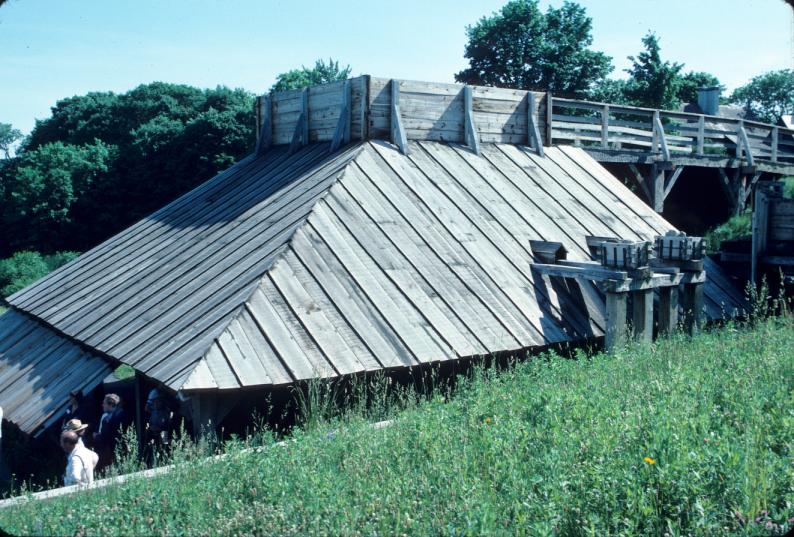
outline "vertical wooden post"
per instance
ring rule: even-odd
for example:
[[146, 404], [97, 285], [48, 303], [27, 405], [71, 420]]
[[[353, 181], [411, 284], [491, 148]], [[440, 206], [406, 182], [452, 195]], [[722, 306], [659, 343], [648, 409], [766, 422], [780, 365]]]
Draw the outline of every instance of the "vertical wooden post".
[[193, 423], [193, 433], [196, 438], [215, 430], [216, 422], [216, 415], [215, 411], [216, 405], [216, 398], [214, 394], [193, 394], [191, 397], [191, 410]]
[[260, 128], [258, 132], [256, 148], [255, 153], [259, 155], [263, 154], [272, 145], [272, 98], [270, 94], [259, 97], [257, 100], [257, 116], [259, 119]]
[[368, 119], [367, 115], [369, 94], [369, 75], [363, 75], [360, 77], [361, 83], [361, 98], [359, 112], [361, 127], [360, 140], [366, 140], [368, 136]]
[[309, 127], [310, 123], [309, 98], [309, 88], [305, 88], [302, 92], [301, 99], [302, 119], [302, 123], [301, 127], [302, 131], [301, 140], [301, 145], [304, 146], [309, 143]]
[[634, 338], [638, 341], [644, 341], [648, 342], [652, 341], [653, 331], [653, 310], [654, 300], [653, 289], [646, 289], [632, 292], [632, 326]]
[[652, 146], [651, 148], [653, 153], [658, 152], [659, 140], [659, 134], [656, 126], [659, 119], [659, 114], [658, 110], [654, 111], [652, 119]]
[[698, 121], [697, 147], [697, 155], [702, 156], [704, 153], [705, 131], [705, 119], [703, 115], [700, 115]]
[[683, 300], [684, 320], [684, 328], [689, 335], [694, 335], [698, 330], [702, 324], [703, 296], [704, 287], [702, 283], [694, 283], [690, 284], [684, 284]]
[[651, 167], [650, 172], [650, 189], [653, 208], [657, 213], [661, 214], [664, 208], [665, 174], [664, 169], [654, 163]]
[[527, 96], [527, 105], [528, 139], [530, 147], [536, 150], [539, 156], [543, 157], [544, 155], [543, 143], [536, 119], [536, 102], [534, 93], [532, 91], [528, 91]]
[[769, 200], [767, 193], [764, 188], [758, 188], [756, 191], [754, 208], [752, 216], [751, 264], [751, 282], [756, 285], [760, 282], [759, 265], [760, 258], [765, 252], [768, 232]]
[[777, 162], [778, 158], [778, 147], [779, 131], [779, 127], [774, 126], [772, 130], [771, 137], [771, 162]]
[[735, 178], [735, 195], [736, 199], [735, 204], [735, 214], [738, 215], [743, 212], [746, 198], [747, 176], [742, 173], [740, 168], [737, 168]]
[[628, 293], [624, 292], [608, 292], [606, 294], [606, 323], [605, 348], [607, 352], [611, 352], [617, 347], [625, 343], [627, 334], [627, 303]]
[[605, 149], [608, 148], [608, 140], [609, 118], [610, 110], [608, 104], [605, 104], [600, 112], [601, 116], [601, 147]]
[[136, 434], [138, 442], [138, 450], [139, 456], [142, 456], [144, 445], [144, 432], [142, 411], [141, 406], [142, 406], [141, 391], [141, 374], [135, 369], [134, 382], [134, 393], [135, 415], [135, 422]]
[[679, 291], [677, 286], [659, 287], [659, 321], [658, 326], [659, 330], [659, 334], [670, 334], [676, 330], [678, 323], [678, 295]]
[[350, 80], [345, 80], [343, 88], [343, 100], [344, 104], [342, 108], [347, 117], [346, 118], [343, 136], [343, 143], [348, 144], [351, 140], [352, 119], [353, 115], [352, 106], [352, 89]]
[[473, 115], [473, 96], [471, 86], [466, 85], [463, 89], [464, 103], [464, 142], [475, 154], [480, 155], [480, 150], [479, 137], [474, 124]]
[[406, 134], [401, 121], [401, 116], [399, 104], [400, 87], [399, 80], [392, 79], [390, 84], [391, 94], [391, 123], [390, 130], [392, 143], [398, 146], [401, 153], [408, 154], [407, 139]]
[[552, 146], [553, 142], [553, 133], [552, 129], [553, 121], [553, 96], [551, 92], [546, 92], [546, 139], [544, 145], [548, 146]]

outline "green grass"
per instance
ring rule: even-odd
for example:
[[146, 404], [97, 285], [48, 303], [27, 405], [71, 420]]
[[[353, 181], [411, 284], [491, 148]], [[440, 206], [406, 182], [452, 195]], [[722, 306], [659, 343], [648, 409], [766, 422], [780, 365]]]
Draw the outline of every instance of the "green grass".
[[[340, 418], [308, 420], [312, 425], [293, 432], [294, 441], [277, 447], [271, 434], [263, 432], [257, 440], [268, 448], [255, 452], [243, 451], [243, 442], [226, 443], [227, 458], [211, 463], [195, 464], [196, 447], [178, 449], [176, 470], [166, 477], [0, 510], [0, 528], [25, 534], [192, 535], [215, 534], [318, 535], [756, 535], [784, 533], [794, 522], [794, 325], [791, 317], [759, 322], [753, 329], [730, 326], [689, 339], [679, 335], [651, 346], [628, 348], [613, 355], [571, 360], [549, 355], [500, 370], [478, 368], [451, 392], [423, 398], [397, 389], [391, 403], [376, 405], [377, 415], [355, 405]], [[393, 426], [375, 431], [367, 423], [387, 411], [395, 417]], [[325, 408], [321, 397], [308, 399], [309, 413], [315, 416]], [[385, 384], [372, 398], [386, 400]]]

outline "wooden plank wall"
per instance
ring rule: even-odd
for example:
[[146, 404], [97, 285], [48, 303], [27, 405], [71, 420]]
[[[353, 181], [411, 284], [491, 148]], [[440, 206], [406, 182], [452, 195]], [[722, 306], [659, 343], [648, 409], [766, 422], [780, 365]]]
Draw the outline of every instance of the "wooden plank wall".
[[[459, 84], [447, 84], [400, 80], [399, 104], [402, 122], [409, 140], [464, 142], [464, 86]], [[344, 98], [344, 81], [305, 89], [273, 93], [269, 100], [263, 97], [257, 98], [257, 136], [261, 130], [263, 118], [271, 117], [272, 144], [288, 144], [292, 139], [301, 110], [302, 92], [308, 90], [309, 126], [309, 142], [332, 140]], [[472, 86], [473, 123], [480, 142], [496, 142], [529, 145], [528, 91]], [[391, 115], [391, 79], [364, 75], [350, 80], [352, 101], [351, 114], [351, 139], [390, 139]], [[535, 92], [536, 125], [544, 137], [547, 130], [547, 93]], [[262, 109], [269, 104], [271, 114]]]

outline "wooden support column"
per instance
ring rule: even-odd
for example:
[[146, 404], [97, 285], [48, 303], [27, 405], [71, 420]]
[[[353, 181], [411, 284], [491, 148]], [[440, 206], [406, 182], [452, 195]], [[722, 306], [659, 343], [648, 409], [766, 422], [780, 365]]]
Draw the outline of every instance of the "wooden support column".
[[464, 135], [465, 143], [476, 155], [480, 155], [480, 146], [479, 137], [474, 123], [473, 112], [473, 96], [471, 86], [466, 85], [463, 89], [464, 101]]
[[309, 118], [308, 95], [308, 88], [305, 88], [301, 93], [301, 113], [297, 122], [290, 146], [290, 153], [293, 153], [302, 147], [308, 144], [309, 140]]
[[330, 149], [330, 152], [334, 152], [342, 145], [349, 143], [350, 139], [350, 127], [352, 120], [352, 93], [349, 79], [344, 83], [340, 107], [340, 113], [339, 117]]
[[779, 131], [779, 126], [774, 126], [771, 133], [771, 162], [778, 162], [778, 153]]
[[143, 454], [144, 442], [144, 431], [142, 409], [142, 381], [140, 373], [135, 369], [134, 380], [134, 393], [135, 415], [135, 427], [138, 444], [138, 450], [139, 456]]
[[196, 393], [191, 395], [191, 406], [193, 433], [196, 438], [215, 430], [217, 424], [216, 411], [216, 396], [212, 393]]
[[687, 283], [683, 285], [684, 290], [683, 295], [684, 327], [688, 335], [694, 335], [702, 325], [704, 283]]
[[553, 122], [553, 96], [551, 92], [546, 92], [545, 96], [546, 106], [546, 133], [545, 146], [552, 146], [553, 140], [553, 134], [552, 130]]
[[402, 124], [399, 103], [400, 85], [398, 80], [392, 79], [390, 84], [391, 94], [391, 142], [397, 146], [402, 154], [408, 154], [408, 149], [406, 133]]
[[700, 156], [704, 155], [705, 131], [705, 119], [703, 115], [700, 115], [698, 121], [697, 145], [696, 150], [696, 155]]
[[655, 163], [651, 166], [649, 181], [651, 195], [652, 207], [657, 213], [661, 214], [664, 208], [665, 174], [664, 169], [659, 164]]
[[627, 305], [628, 293], [624, 292], [609, 292], [606, 293], [606, 323], [605, 348], [607, 352], [612, 352], [615, 348], [624, 344], [627, 339]]
[[604, 104], [600, 112], [601, 118], [601, 147], [607, 150], [608, 146], [609, 124], [609, 118], [610, 110], [608, 104]]
[[746, 175], [743, 174], [741, 168], [737, 168], [734, 177], [734, 212], [737, 216], [742, 213], [744, 209], [744, 204], [746, 199], [745, 195], [747, 179]]
[[257, 116], [259, 119], [260, 130], [258, 132], [255, 154], [260, 155], [269, 149], [272, 143], [272, 102], [271, 93], [260, 97], [257, 101]]
[[653, 200], [651, 192], [648, 187], [648, 185], [644, 177], [640, 172], [635, 164], [629, 164], [629, 168], [633, 175], [632, 177], [645, 195], [647, 200], [649, 204], [653, 204]]
[[678, 321], [678, 297], [679, 291], [677, 286], [672, 286], [668, 287], [659, 287], [659, 316], [658, 327], [660, 335], [665, 334], [665, 335], [673, 333], [677, 329]]
[[653, 289], [646, 289], [638, 291], [631, 292], [632, 298], [632, 327], [634, 338], [639, 341], [652, 341], [653, 331], [653, 310], [654, 300]]
[[368, 137], [368, 102], [369, 96], [368, 92], [370, 79], [369, 75], [364, 75], [360, 77], [360, 104], [358, 112], [361, 126], [360, 139], [365, 141]]
[[756, 285], [759, 284], [760, 275], [759, 264], [761, 256], [763, 256], [767, 247], [767, 241], [769, 217], [769, 200], [767, 192], [763, 189], [758, 189], [756, 193], [754, 210], [752, 216], [751, 268], [751, 282]]
[[528, 123], [528, 139], [530, 146], [537, 151], [538, 155], [542, 157], [544, 156], [543, 143], [538, 126], [536, 111], [536, 102], [534, 93], [530, 90], [527, 94], [527, 107], [528, 113], [527, 117]]

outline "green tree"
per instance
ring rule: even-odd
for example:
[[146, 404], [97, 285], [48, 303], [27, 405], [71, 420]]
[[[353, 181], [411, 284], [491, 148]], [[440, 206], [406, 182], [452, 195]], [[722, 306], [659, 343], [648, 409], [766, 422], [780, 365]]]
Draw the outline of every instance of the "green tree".
[[349, 65], [343, 68], [340, 68], [339, 62], [329, 58], [328, 63], [321, 59], [316, 60], [314, 68], [308, 68], [303, 66], [299, 69], [294, 69], [278, 75], [275, 83], [270, 90], [274, 91], [283, 91], [334, 82], [347, 79], [351, 72], [351, 68]]
[[16, 142], [22, 138], [22, 133], [18, 129], [14, 129], [12, 124], [0, 123], [0, 151], [3, 151], [6, 159], [10, 159], [10, 153], [13, 146]]
[[484, 17], [474, 25], [467, 27], [468, 42], [464, 54], [470, 66], [454, 76], [460, 83], [550, 91], [560, 95], [581, 97], [586, 95], [591, 86], [612, 71], [611, 58], [603, 53], [590, 50], [592, 23], [584, 8], [572, 2], [564, 2], [560, 8], [549, 7], [545, 13], [541, 12], [537, 0], [512, 0], [489, 17]]
[[26, 151], [16, 160], [15, 165], [4, 170], [3, 226], [6, 231], [2, 240], [6, 241], [5, 249], [16, 249], [34, 246], [47, 250], [53, 246], [52, 241], [62, 233], [65, 226], [71, 223], [70, 210], [74, 202], [87, 191], [98, 178], [108, 171], [108, 164], [112, 158], [113, 148], [97, 140], [92, 144], [79, 146], [57, 142], [49, 143], [31, 151]]
[[43, 256], [39, 253], [34, 251], [20, 251], [9, 258], [0, 260], [0, 300], [29, 285], [54, 270], [76, 258], [78, 254], [74, 252], [61, 252], [48, 256]]
[[784, 114], [794, 114], [794, 68], [775, 71], [771, 71], [753, 78], [746, 84], [735, 90], [729, 98], [730, 102], [742, 104], [749, 113], [763, 121], [774, 123]]
[[628, 56], [634, 64], [625, 71], [631, 75], [626, 88], [626, 97], [636, 106], [665, 109], [676, 109], [679, 104], [680, 73], [684, 64], [661, 60], [659, 40], [655, 33], [650, 32], [641, 40], [645, 49], [636, 56]]
[[605, 79], [596, 83], [588, 93], [587, 98], [592, 101], [617, 104], [630, 104], [626, 95], [627, 81], [623, 79]]
[[[139, 86], [123, 94], [96, 92], [61, 100], [53, 107], [51, 116], [38, 122], [33, 131], [18, 150], [16, 158], [0, 160], [0, 223], [15, 231], [0, 234], [0, 256], [7, 256], [16, 250], [31, 249], [46, 253], [58, 250], [86, 250], [206, 180], [250, 152], [254, 144], [253, 95], [243, 90], [220, 87], [204, 90], [188, 86], [156, 82]], [[66, 155], [78, 156], [100, 142], [109, 154], [102, 159], [103, 171], [90, 176], [88, 183]]]
[[698, 99], [698, 89], [706, 87], [719, 87], [724, 90], [724, 87], [716, 76], [706, 72], [697, 72], [691, 71], [679, 78], [679, 86], [677, 94], [678, 100], [683, 103], [696, 103]]

